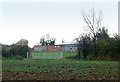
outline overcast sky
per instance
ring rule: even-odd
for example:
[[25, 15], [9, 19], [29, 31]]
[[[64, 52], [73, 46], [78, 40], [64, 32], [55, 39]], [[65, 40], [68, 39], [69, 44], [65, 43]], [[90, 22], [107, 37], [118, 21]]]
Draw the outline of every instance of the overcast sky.
[[[48, 34], [50, 34], [51, 37], [55, 37], [56, 39], [56, 43], [61, 43], [63, 38], [66, 42], [70, 42], [75, 38], [77, 38], [80, 34], [85, 32], [84, 29], [85, 24], [80, 13], [83, 9], [87, 12], [90, 12], [91, 8], [95, 7], [96, 12], [100, 10], [101, 10], [104, 16], [102, 23], [102, 26], [104, 26], [109, 29], [108, 30], [110, 35], [117, 33], [118, 33], [118, 5], [117, 1], [115, 2], [72, 2], [67, 1], [65, 2], [53, 2], [55, 1], [50, 2], [46, 1], [47, 2], [43, 2], [31, 1], [21, 2], [16, 2], [12, 0], [8, 2], [6, 0], [2, 0], [4, 1], [0, 4], [1, 11], [0, 12], [0, 18], [1, 16], [2, 20], [0, 20], [0, 43], [7, 44], [11, 45], [9, 44], [16, 43], [18, 40], [23, 39], [27, 39], [29, 42], [29, 46], [32, 47], [37, 44], [40, 40], [41, 36]], [[20, 0], [16, 0], [18, 1]]]

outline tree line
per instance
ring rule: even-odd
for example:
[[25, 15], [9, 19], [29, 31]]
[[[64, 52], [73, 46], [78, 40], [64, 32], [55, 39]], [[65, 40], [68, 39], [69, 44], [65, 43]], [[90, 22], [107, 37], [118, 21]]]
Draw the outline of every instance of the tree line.
[[78, 49], [78, 55], [75, 57], [73, 58], [79, 59], [81, 58], [93, 60], [118, 60], [116, 61], [120, 60], [120, 36], [117, 35], [117, 34], [112, 37], [111, 38], [108, 34], [108, 29], [107, 29], [101, 25], [102, 23], [103, 16], [101, 11], [98, 12], [98, 15], [96, 15], [96, 13], [94, 9], [95, 8], [93, 8], [90, 13], [90, 14], [85, 13], [85, 11], [82, 11], [81, 14], [83, 18], [84, 23], [85, 21], [87, 31], [86, 32], [88, 33], [81, 34], [78, 39], [77, 37], [75, 40], [78, 42], [79, 42]]
[[22, 42], [22, 40], [21, 40], [19, 41], [15, 44], [10, 45], [6, 45], [2, 44], [2, 54], [3, 58], [13, 58], [22, 59], [28, 57], [26, 56], [27, 54], [28, 51], [30, 55], [32, 49], [28, 46], [28, 41], [26, 40]]

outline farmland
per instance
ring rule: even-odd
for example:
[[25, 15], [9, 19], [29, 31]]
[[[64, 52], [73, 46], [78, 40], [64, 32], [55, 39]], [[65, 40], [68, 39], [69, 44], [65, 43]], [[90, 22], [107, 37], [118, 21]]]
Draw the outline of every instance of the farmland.
[[118, 77], [120, 77], [120, 74], [118, 69], [120, 66], [117, 61], [83, 61], [63, 59], [26, 59], [20, 60], [10, 59], [12, 60], [7, 59], [2, 61], [2, 79], [5, 80], [118, 80]]

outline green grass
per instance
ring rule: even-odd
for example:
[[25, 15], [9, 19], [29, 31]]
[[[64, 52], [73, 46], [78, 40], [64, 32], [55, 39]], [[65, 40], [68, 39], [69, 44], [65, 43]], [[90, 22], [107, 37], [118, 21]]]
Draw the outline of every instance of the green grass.
[[[51, 59], [62, 58], [61, 53], [62, 52], [37, 52], [33, 52], [32, 55], [33, 56], [37, 59]], [[71, 56], [73, 56], [77, 55], [77, 52], [63, 52], [62, 51], [63, 54], [63, 58]]]
[[[57, 78], [57, 76], [61, 76], [61, 78], [65, 79], [69, 78], [68, 79], [72, 78], [82, 80], [86, 79], [89, 80], [89, 79], [92, 80], [96, 80], [94, 79], [101, 80], [105, 79], [108, 80], [106, 79], [113, 80], [117, 80], [117, 79], [120, 75], [118, 75], [119, 69], [118, 71], [118, 67], [120, 67], [120, 63], [119, 65], [117, 61], [80, 61], [76, 60], [60, 59], [45, 59], [47, 60], [41, 59], [33, 59], [35, 60], [29, 59], [25, 59], [23, 60], [3, 60], [2, 63], [2, 71], [6, 72], [5, 73], [10, 71], [17, 72], [33, 72], [49, 74], [49, 75], [54, 78], [53, 79]], [[42, 74], [42, 76], [40, 75], [37, 77], [39, 78], [43, 76], [44, 77], [49, 78], [46, 75]], [[6, 76], [3, 72], [3, 78], [6, 78], [7, 73]], [[8, 74], [9, 79], [10, 78], [14, 78], [12, 76]], [[65, 77], [67, 78], [63, 78], [63, 76]], [[34, 78], [33, 76], [32, 78]]]

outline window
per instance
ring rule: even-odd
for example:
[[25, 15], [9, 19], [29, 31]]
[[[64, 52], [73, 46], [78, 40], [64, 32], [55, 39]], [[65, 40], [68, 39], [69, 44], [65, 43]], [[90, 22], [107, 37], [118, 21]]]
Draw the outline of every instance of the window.
[[56, 49], [56, 46], [55, 47]]
[[57, 47], [59, 48], [59, 44]]

